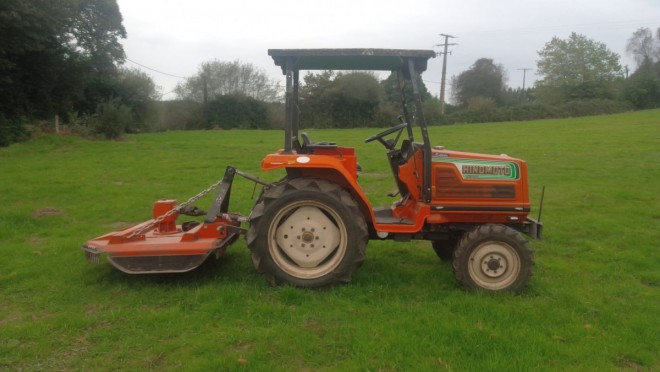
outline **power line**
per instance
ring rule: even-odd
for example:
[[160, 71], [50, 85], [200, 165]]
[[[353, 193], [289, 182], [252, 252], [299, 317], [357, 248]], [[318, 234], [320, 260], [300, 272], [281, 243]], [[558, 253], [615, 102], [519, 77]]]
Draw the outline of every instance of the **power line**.
[[182, 79], [186, 79], [186, 77], [175, 75], [160, 71], [147, 66], [132, 60], [128, 58], [126, 58], [126, 60], [135, 64], [142, 67], [161, 74], [173, 77]]
[[167, 94], [173, 93], [177, 90], [176, 89], [172, 89], [174, 90], [171, 90], [165, 93], [163, 93], [159, 96], [159, 100], [162, 100], [164, 96], [169, 95]]

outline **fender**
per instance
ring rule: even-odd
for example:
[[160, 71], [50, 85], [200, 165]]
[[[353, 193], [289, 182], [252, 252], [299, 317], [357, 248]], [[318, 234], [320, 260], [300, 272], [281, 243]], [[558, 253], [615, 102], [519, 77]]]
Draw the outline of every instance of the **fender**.
[[281, 151], [277, 153], [267, 155], [262, 161], [262, 171], [270, 171], [278, 169], [286, 169], [288, 175], [296, 177], [310, 177], [324, 179], [338, 184], [351, 193], [358, 203], [366, 219], [371, 222], [375, 219], [370, 203], [357, 181], [357, 161], [352, 149], [338, 148], [332, 155], [310, 154], [286, 154]]
[[351, 154], [346, 154], [345, 148], [337, 148], [333, 155], [307, 154], [286, 154], [282, 152], [267, 155], [262, 161], [262, 171], [269, 171], [280, 169], [285, 169], [290, 176], [299, 177], [308, 177], [324, 179], [338, 184], [348, 191], [357, 201], [364, 216], [368, 223], [378, 232], [403, 233], [415, 233], [420, 231], [430, 213], [428, 205], [422, 206], [410, 201], [406, 204], [415, 204], [408, 206], [416, 217], [414, 223], [409, 225], [392, 224], [384, 223], [378, 224], [373, 208], [357, 181], [357, 164], [356, 157]]

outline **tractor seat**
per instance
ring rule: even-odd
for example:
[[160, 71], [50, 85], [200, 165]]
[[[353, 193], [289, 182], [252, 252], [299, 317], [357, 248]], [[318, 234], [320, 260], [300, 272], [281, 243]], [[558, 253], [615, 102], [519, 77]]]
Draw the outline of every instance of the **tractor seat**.
[[305, 132], [301, 132], [300, 135], [303, 141], [302, 149], [307, 149], [309, 153], [313, 153], [313, 149], [336, 149], [338, 145], [334, 142], [329, 142], [325, 141], [319, 142], [311, 142], [309, 135]]
[[417, 149], [422, 147], [422, 145], [418, 143], [411, 142], [410, 140], [406, 139], [402, 141], [401, 148], [400, 147], [401, 155], [401, 159], [402, 163], [400, 164], [403, 164], [414, 155], [414, 154]]

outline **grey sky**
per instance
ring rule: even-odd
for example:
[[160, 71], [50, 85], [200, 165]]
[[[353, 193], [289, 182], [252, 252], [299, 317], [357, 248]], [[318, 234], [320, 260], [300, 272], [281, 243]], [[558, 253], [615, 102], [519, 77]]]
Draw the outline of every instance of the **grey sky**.
[[[626, 41], [638, 27], [660, 28], [660, 0], [453, 0], [415, 0], [401, 1], [379, 0], [334, 0], [330, 2], [307, 0], [246, 0], [238, 1], [186, 0], [118, 0], [128, 37], [123, 43], [128, 59], [126, 66], [139, 68], [153, 77], [166, 99], [175, 98], [171, 91], [182, 79], [159, 73], [137, 65], [133, 61], [156, 70], [178, 76], [190, 76], [196, 72], [200, 63], [213, 59], [232, 61], [238, 59], [264, 69], [273, 79], [284, 80], [267, 53], [268, 48], [374, 48], [441, 49], [433, 46], [444, 41], [438, 34], [443, 33], [459, 36], [451, 41], [460, 44], [451, 48], [447, 69], [448, 78], [468, 69], [479, 58], [490, 58], [503, 65], [508, 74], [508, 85], [515, 88], [522, 85], [523, 72], [519, 68], [533, 68], [527, 74], [527, 87], [534, 83], [537, 53], [554, 36], [565, 38], [574, 31], [607, 45], [609, 49], [621, 55], [621, 63], [635, 69], [634, 61], [624, 54]], [[442, 57], [430, 60], [429, 69], [423, 76], [431, 93], [438, 96]]]

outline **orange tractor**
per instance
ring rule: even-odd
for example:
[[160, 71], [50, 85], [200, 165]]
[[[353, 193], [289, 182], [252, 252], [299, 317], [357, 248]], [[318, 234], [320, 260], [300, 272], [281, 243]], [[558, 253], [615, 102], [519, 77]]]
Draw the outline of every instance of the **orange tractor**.
[[[537, 239], [541, 238], [542, 224], [529, 216], [530, 209], [526, 162], [506, 155], [487, 155], [454, 151], [430, 144], [417, 81], [435, 52], [427, 50], [352, 49], [273, 49], [268, 52], [286, 76], [286, 88], [284, 148], [266, 156], [262, 162], [262, 171], [283, 169], [287, 175], [278, 182], [270, 183], [228, 166], [223, 179], [184, 203], [178, 204], [173, 200], [159, 200], [154, 205], [152, 219], [141, 224], [88, 241], [82, 246], [89, 261], [97, 262], [103, 253], [116, 268], [128, 273], [164, 273], [189, 271], [197, 267], [212, 255], [219, 257], [240, 235], [244, 235], [256, 270], [264, 274], [271, 285], [287, 284], [299, 287], [318, 288], [349, 282], [364, 260], [368, 241], [389, 239], [403, 242], [416, 239], [431, 240], [434, 251], [441, 259], [452, 261], [456, 281], [465, 288], [492, 291], [521, 291], [531, 278], [534, 263], [532, 252], [521, 232]], [[412, 84], [414, 116], [410, 114], [404, 96], [401, 123], [368, 138], [364, 142], [378, 142], [384, 145], [397, 190], [398, 199], [389, 207], [373, 208], [358, 182], [359, 165], [354, 149], [331, 142], [313, 142], [306, 133], [300, 131], [298, 110], [299, 70], [395, 70], [402, 84]], [[228, 209], [232, 182], [237, 174], [261, 185], [264, 189], [247, 217], [231, 213]], [[194, 206], [194, 202], [217, 187], [217, 195], [207, 213]], [[203, 223], [194, 221], [177, 224], [179, 215], [205, 216]], [[413, 117], [419, 127], [422, 139], [414, 140]]]

